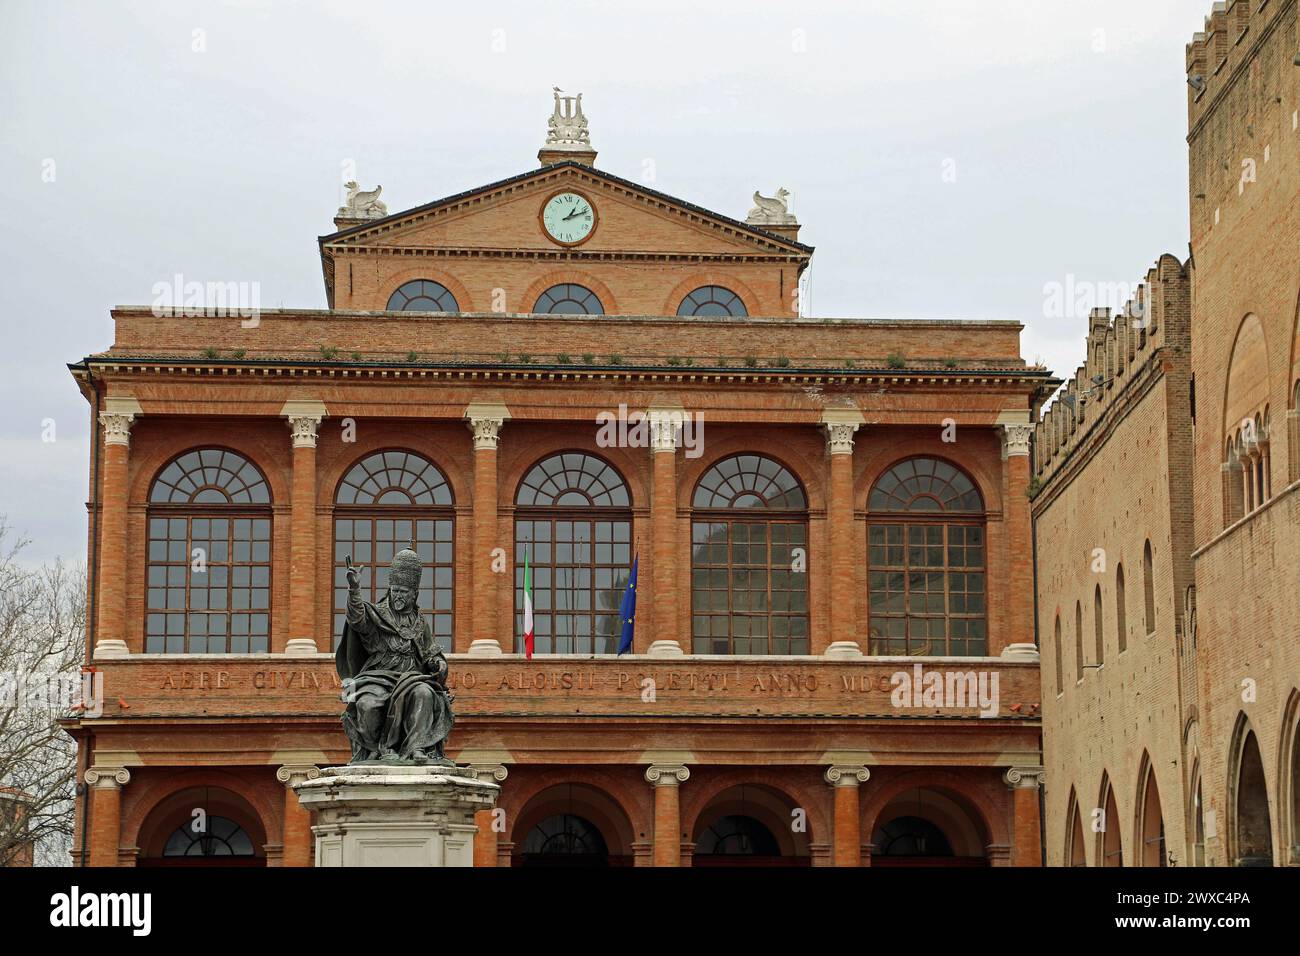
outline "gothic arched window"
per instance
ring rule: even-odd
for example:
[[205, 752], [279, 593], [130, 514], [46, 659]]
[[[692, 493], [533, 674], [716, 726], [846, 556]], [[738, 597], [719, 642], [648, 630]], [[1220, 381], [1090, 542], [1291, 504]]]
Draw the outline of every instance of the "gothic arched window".
[[459, 306], [454, 294], [444, 286], [433, 280], [416, 279], [405, 283], [392, 293], [386, 306], [386, 311], [445, 312], [459, 312]]
[[694, 290], [683, 299], [678, 308], [677, 316], [730, 316], [743, 317], [748, 315], [745, 305], [738, 295], [722, 286], [708, 285]]
[[271, 495], [263, 474], [241, 454], [222, 448], [202, 448], [183, 453], [172, 460], [156, 475], [149, 492], [145, 653], [265, 653], [269, 651], [271, 575]]
[[533, 313], [548, 314], [573, 314], [604, 315], [604, 308], [598, 297], [590, 290], [581, 285], [569, 283], [556, 285], [549, 288], [539, 297], [533, 308]]
[[984, 501], [970, 478], [946, 461], [929, 458], [912, 458], [894, 465], [877, 480], [868, 497], [868, 548], [871, 655], [981, 656], [987, 654], [985, 524]]
[[692, 569], [693, 650], [696, 654], [797, 655], [809, 653], [807, 498], [801, 485], [790, 471], [773, 459], [755, 454], [738, 454], [719, 461], [701, 476], [693, 494]]
[[515, 632], [518, 651], [523, 652], [524, 573], [526, 556], [531, 573], [535, 653], [586, 654], [616, 652], [621, 629], [618, 612], [632, 564], [630, 495], [623, 478], [606, 460], [576, 450], [553, 455], [535, 464], [522, 479], [516, 493], [515, 548]]
[[361, 568], [362, 597], [372, 601], [382, 598], [387, 588], [390, 565], [396, 552], [408, 547], [416, 552], [424, 565], [418, 598], [419, 608], [431, 627], [434, 638], [446, 652], [452, 650], [454, 594], [454, 504], [451, 489], [441, 471], [433, 463], [415, 452], [397, 449], [371, 453], [354, 464], [342, 477], [335, 494], [333, 566], [334, 612], [333, 636], [336, 646], [342, 632], [347, 600], [346, 560], [350, 554], [354, 566]]

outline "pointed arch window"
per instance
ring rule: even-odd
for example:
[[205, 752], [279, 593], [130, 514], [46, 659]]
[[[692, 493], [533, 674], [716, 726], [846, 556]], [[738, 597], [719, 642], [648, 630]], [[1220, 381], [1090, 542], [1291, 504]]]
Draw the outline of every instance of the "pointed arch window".
[[1095, 664], [1100, 665], [1104, 664], [1105, 653], [1104, 644], [1104, 614], [1102, 593], [1099, 583], [1095, 586], [1094, 599], [1094, 638]]
[[870, 652], [875, 655], [981, 656], [987, 654], [985, 516], [983, 497], [969, 477], [948, 462], [930, 458], [911, 458], [895, 465], [877, 479], [868, 497], [868, 572], [870, 607]]
[[1060, 616], [1058, 613], [1055, 618], [1054, 629], [1054, 648], [1056, 693], [1059, 695], [1063, 693], [1064, 686], [1063, 667], [1062, 632]]
[[335, 492], [333, 566], [333, 638], [336, 647], [343, 629], [348, 591], [345, 566], [349, 555], [361, 574], [362, 597], [373, 602], [386, 593], [391, 562], [396, 552], [408, 547], [417, 552], [424, 566], [417, 600], [421, 612], [430, 625], [435, 640], [449, 653], [453, 648], [454, 600], [454, 502], [450, 485], [436, 465], [415, 451], [391, 449], [369, 453], [346, 470]]
[[603, 458], [577, 451], [551, 455], [527, 470], [516, 491], [515, 546], [515, 627], [516, 651], [523, 653], [524, 570], [527, 555], [533, 593], [535, 654], [615, 654], [621, 630], [618, 612], [632, 563], [631, 498], [624, 477]]
[[1127, 643], [1126, 603], [1124, 570], [1122, 563], [1118, 563], [1116, 571], [1116, 604], [1118, 652], [1122, 654], [1126, 651]]
[[203, 448], [182, 453], [167, 464], [154, 479], [149, 491], [145, 627], [145, 653], [265, 653], [269, 651], [271, 599], [271, 493], [262, 472], [242, 455], [224, 448]]
[[775, 459], [749, 452], [724, 458], [707, 470], [696, 485], [692, 501], [692, 645], [696, 654], [783, 655], [807, 654], [809, 649], [807, 497], [797, 478]]
[[1144, 610], [1144, 625], [1146, 634], [1152, 634], [1156, 628], [1155, 615], [1156, 611], [1155, 607], [1152, 548], [1149, 540], [1144, 543], [1143, 566]]

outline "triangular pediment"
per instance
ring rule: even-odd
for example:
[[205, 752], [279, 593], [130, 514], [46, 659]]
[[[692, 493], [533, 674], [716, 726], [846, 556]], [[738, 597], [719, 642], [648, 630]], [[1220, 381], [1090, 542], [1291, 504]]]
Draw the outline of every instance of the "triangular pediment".
[[[368, 250], [427, 248], [478, 250], [501, 249], [545, 254], [561, 249], [613, 258], [658, 253], [732, 257], [761, 256], [810, 257], [811, 247], [573, 161], [549, 166], [410, 209], [353, 226], [320, 238], [322, 248], [364, 247]], [[581, 246], [563, 246], [549, 240], [541, 225], [541, 206], [555, 193], [568, 190], [576, 191], [591, 201], [597, 212], [596, 228]]]

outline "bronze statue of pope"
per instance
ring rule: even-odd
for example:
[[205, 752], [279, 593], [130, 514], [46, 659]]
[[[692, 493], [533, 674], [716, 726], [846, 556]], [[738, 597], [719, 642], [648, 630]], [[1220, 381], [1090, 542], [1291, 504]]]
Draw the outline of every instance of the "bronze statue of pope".
[[347, 559], [348, 596], [345, 625], [335, 659], [347, 706], [341, 719], [352, 750], [351, 763], [380, 762], [385, 763], [450, 764], [442, 752], [453, 723], [452, 696], [445, 685], [449, 666], [443, 651], [433, 640], [430, 625], [420, 612], [417, 601], [423, 564], [415, 552], [408, 549], [398, 552], [391, 563], [388, 592], [374, 604], [361, 599], [359, 570]]

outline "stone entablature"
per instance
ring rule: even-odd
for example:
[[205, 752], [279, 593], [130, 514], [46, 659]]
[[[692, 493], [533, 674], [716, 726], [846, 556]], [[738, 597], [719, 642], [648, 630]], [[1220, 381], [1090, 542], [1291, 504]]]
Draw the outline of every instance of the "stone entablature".
[[[811, 717], [858, 720], [864, 717], [960, 720], [987, 727], [1004, 722], [1038, 724], [1039, 668], [1037, 660], [919, 657], [840, 660], [806, 657], [767, 657], [683, 656], [666, 661], [641, 655], [617, 658], [576, 655], [537, 656], [530, 662], [515, 653], [487, 659], [452, 653], [448, 688], [457, 694], [457, 719], [620, 715], [647, 719], [693, 717]], [[279, 715], [338, 718], [341, 687], [331, 653], [288, 659], [278, 655], [140, 655], [98, 663], [104, 675], [104, 714], [81, 723], [184, 716], [264, 718]], [[923, 683], [937, 673], [953, 702], [968, 702], [972, 706], [948, 706], [921, 695], [904, 706], [894, 706], [895, 675], [901, 673], [914, 685], [918, 665]], [[989, 690], [996, 673], [996, 716], [981, 717], [977, 688], [982, 674]]]

